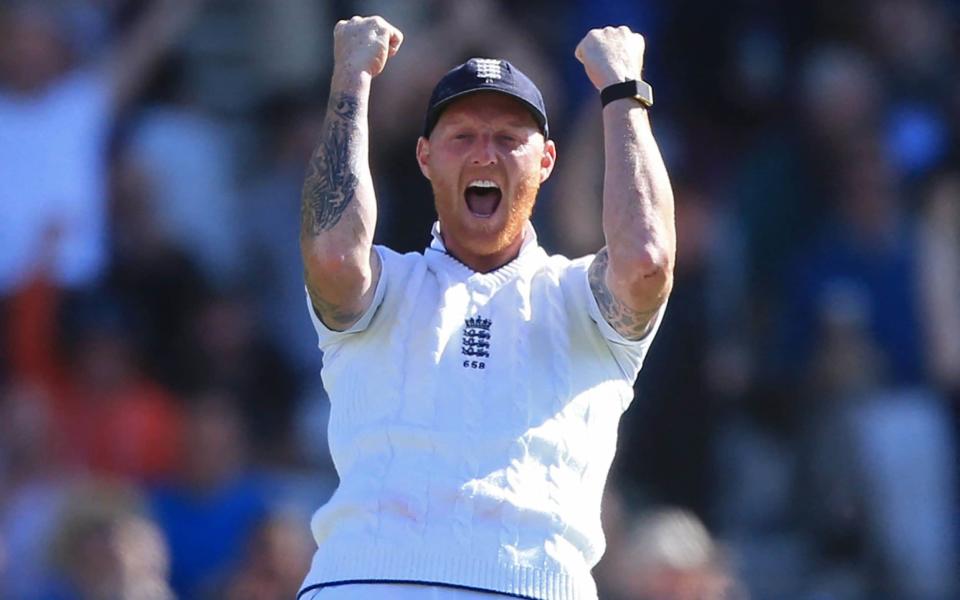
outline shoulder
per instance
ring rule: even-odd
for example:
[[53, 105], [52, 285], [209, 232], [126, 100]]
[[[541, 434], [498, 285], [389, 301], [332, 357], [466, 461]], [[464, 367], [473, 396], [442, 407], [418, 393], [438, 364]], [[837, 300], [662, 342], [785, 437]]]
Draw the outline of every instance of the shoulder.
[[539, 273], [563, 278], [579, 272], [586, 272], [596, 255], [591, 254], [575, 258], [571, 258], [561, 254], [545, 255], [544, 259], [540, 266]]
[[567, 313], [576, 316], [586, 316], [588, 312], [589, 297], [588, 272], [594, 256], [590, 255], [576, 258], [570, 258], [564, 255], [556, 254], [544, 256], [533, 277], [531, 293], [537, 296], [553, 296], [553, 301], [562, 303]]
[[405, 296], [412, 292], [410, 285], [422, 279], [422, 275], [427, 269], [427, 263], [423, 254], [416, 252], [400, 253], [386, 246], [377, 244], [372, 247], [380, 259], [380, 275], [377, 282], [376, 303], [386, 305], [386, 312], [394, 313], [397, 305], [401, 304]]
[[588, 281], [590, 267], [594, 260], [593, 254], [575, 258], [571, 258], [558, 254], [547, 256], [540, 270], [540, 275], [548, 278], [552, 281], [567, 295], [573, 294], [581, 295], [586, 288], [583, 284]]
[[411, 252], [401, 253], [383, 245], [375, 244], [373, 247], [381, 259], [382, 273], [389, 277], [396, 276], [403, 276], [426, 264], [424, 254], [417, 252]]

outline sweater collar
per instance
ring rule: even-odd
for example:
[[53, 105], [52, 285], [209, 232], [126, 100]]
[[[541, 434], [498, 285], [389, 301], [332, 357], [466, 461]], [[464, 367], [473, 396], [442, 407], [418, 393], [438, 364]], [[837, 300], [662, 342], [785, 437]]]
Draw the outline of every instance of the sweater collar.
[[521, 268], [543, 252], [538, 243], [537, 235], [533, 226], [529, 220], [525, 222], [522, 234], [523, 240], [517, 257], [504, 265], [488, 273], [478, 273], [458, 260], [448, 252], [442, 238], [439, 221], [434, 223], [431, 231], [432, 240], [428, 249], [425, 253], [434, 265], [438, 267], [442, 266], [447, 271], [464, 279], [476, 279], [493, 283], [501, 283], [519, 272]]

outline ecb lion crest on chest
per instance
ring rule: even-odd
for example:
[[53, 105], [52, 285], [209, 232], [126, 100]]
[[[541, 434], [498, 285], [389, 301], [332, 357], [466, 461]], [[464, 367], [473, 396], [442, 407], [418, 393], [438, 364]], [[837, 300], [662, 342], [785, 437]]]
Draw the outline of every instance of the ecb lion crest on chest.
[[[479, 358], [489, 358], [492, 321], [479, 316], [465, 319], [465, 328], [463, 329], [461, 351], [464, 356]], [[464, 360], [463, 367], [481, 369], [485, 368], [485, 362], [478, 360]]]

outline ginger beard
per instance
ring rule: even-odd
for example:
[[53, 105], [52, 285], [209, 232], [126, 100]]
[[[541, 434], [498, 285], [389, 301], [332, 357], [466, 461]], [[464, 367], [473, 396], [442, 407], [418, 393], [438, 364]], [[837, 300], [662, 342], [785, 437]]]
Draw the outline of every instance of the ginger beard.
[[514, 259], [520, 247], [525, 223], [531, 216], [541, 182], [549, 176], [555, 160], [555, 148], [552, 141], [545, 141], [531, 114], [517, 100], [495, 93], [478, 93], [457, 101], [443, 114], [429, 140], [422, 137], [418, 145], [418, 160], [425, 176], [430, 180], [444, 243], [451, 254], [475, 270], [486, 273]]
[[[532, 214], [540, 184], [538, 172], [524, 174], [517, 182], [507, 182], [506, 189], [499, 189], [499, 199], [474, 201], [470, 198], [475, 192], [469, 190], [467, 184], [472, 177], [462, 178], [452, 185], [431, 180], [435, 206], [445, 243], [455, 240], [472, 254], [490, 257], [506, 250], [522, 236], [525, 223]], [[480, 217], [470, 207], [493, 204], [493, 209], [488, 217]], [[489, 209], [485, 206], [477, 212], [484, 215]], [[475, 178], [487, 178], [481, 175]], [[506, 178], [500, 177], [501, 182]]]

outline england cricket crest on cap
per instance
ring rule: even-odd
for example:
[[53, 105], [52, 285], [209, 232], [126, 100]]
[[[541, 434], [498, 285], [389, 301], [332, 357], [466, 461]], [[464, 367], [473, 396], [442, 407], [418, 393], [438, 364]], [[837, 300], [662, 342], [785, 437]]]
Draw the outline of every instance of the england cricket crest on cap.
[[496, 79], [502, 79], [502, 64], [500, 60], [496, 59], [476, 59], [477, 72], [477, 76], [479, 79], [483, 79], [489, 82]]
[[492, 320], [478, 316], [465, 319], [465, 327], [463, 331], [461, 351], [464, 356], [471, 357], [463, 361], [463, 368], [485, 369], [486, 365], [484, 359], [489, 358]]

